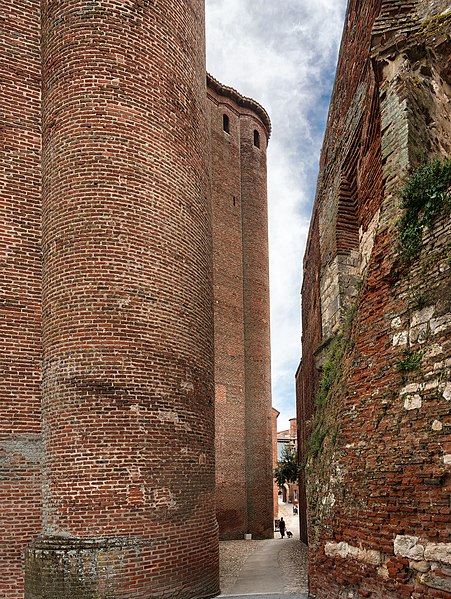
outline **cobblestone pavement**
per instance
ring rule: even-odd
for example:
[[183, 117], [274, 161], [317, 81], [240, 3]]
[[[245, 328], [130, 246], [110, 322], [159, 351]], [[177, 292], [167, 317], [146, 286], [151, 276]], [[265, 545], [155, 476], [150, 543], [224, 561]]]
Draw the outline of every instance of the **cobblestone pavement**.
[[236, 582], [246, 572], [246, 561], [253, 555], [252, 562], [258, 561], [258, 552], [265, 552], [269, 544], [278, 544], [273, 547], [277, 556], [281, 585], [279, 592], [284, 594], [295, 593], [307, 593], [307, 547], [299, 541], [298, 517], [292, 514], [292, 505], [279, 504], [279, 515], [283, 515], [287, 525], [287, 529], [293, 532], [293, 539], [281, 539], [279, 533], [275, 533], [274, 541], [268, 540], [264, 541], [248, 540], [224, 541], [220, 542], [220, 575], [221, 595], [233, 594], [232, 590]]

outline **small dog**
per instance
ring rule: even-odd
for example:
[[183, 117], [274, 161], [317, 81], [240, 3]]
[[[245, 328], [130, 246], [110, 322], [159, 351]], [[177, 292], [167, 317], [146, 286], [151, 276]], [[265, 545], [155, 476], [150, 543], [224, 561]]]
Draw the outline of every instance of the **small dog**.
[[288, 538], [292, 538], [293, 534], [291, 531], [287, 531], [286, 533]]

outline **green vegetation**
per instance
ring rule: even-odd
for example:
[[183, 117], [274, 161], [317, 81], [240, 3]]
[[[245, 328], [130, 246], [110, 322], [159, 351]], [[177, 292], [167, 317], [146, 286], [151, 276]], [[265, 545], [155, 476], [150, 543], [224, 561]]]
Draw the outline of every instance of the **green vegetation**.
[[330, 343], [326, 358], [322, 366], [322, 374], [319, 386], [319, 391], [315, 399], [317, 408], [312, 432], [308, 441], [307, 458], [311, 456], [315, 457], [319, 452], [327, 435], [331, 432], [331, 442], [335, 445], [338, 435], [338, 425], [331, 429], [325, 424], [323, 416], [323, 409], [330, 398], [333, 392], [337, 390], [337, 385], [342, 377], [344, 365], [344, 356], [347, 350], [351, 348], [353, 344], [351, 336], [352, 326], [353, 321], [356, 311], [356, 306], [351, 306], [346, 313], [339, 333], [334, 337]]
[[294, 447], [287, 445], [282, 450], [281, 460], [279, 461], [277, 466], [274, 471], [274, 477], [279, 487], [281, 487], [286, 483], [293, 483], [298, 480], [299, 470], [297, 451]]
[[421, 310], [428, 305], [429, 301], [428, 293], [420, 291], [418, 291], [413, 293], [412, 300], [411, 305], [412, 303], [412, 308], [417, 310]]
[[421, 361], [423, 356], [423, 352], [412, 352], [408, 350], [404, 352], [404, 358], [397, 363], [397, 367], [398, 371], [403, 373], [417, 370]]
[[429, 19], [425, 20], [422, 26], [422, 31], [427, 35], [436, 35], [443, 31], [445, 31], [449, 25], [451, 21], [451, 13], [447, 11], [447, 13], [435, 16]]
[[336, 335], [330, 345], [327, 357], [322, 367], [322, 374], [319, 387], [319, 391], [315, 399], [316, 407], [321, 407], [323, 406], [334, 381], [338, 378], [341, 373], [341, 360], [344, 350], [343, 335]]
[[420, 254], [422, 243], [423, 227], [431, 225], [433, 221], [439, 214], [451, 212], [451, 158], [443, 161], [436, 159], [423, 165], [412, 172], [400, 192], [401, 202], [404, 213], [399, 223], [400, 233], [400, 249], [403, 259], [408, 262]]
[[316, 427], [313, 431], [309, 439], [308, 444], [308, 456], [316, 457], [322, 447], [325, 438], [328, 432], [328, 429], [323, 427]]

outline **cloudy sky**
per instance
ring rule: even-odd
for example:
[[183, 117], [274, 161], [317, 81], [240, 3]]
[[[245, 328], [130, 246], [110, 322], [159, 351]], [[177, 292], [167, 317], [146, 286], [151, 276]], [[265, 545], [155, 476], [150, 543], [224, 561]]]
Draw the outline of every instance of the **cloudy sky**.
[[272, 123], [272, 135], [268, 149], [268, 176], [271, 312], [272, 376], [273, 404], [280, 412], [278, 430], [288, 428], [288, 418], [295, 417], [295, 394], [294, 377], [300, 358], [300, 289], [302, 277], [302, 261], [316, 184], [318, 163], [346, 7], [346, 0], [206, 0], [207, 44], [207, 69], [218, 80], [261, 103], [269, 113]]

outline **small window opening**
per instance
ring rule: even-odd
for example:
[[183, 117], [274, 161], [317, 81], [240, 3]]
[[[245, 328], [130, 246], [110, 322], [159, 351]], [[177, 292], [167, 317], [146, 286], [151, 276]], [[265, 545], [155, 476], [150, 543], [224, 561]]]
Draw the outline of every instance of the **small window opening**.
[[254, 130], [254, 146], [258, 148], [260, 148], [260, 135], [258, 131], [256, 130]]
[[223, 115], [223, 129], [226, 133], [230, 133], [230, 128], [229, 119], [228, 115], [224, 114]]
[[233, 204], [235, 207], [236, 203], [236, 198], [237, 197], [233, 196]]

